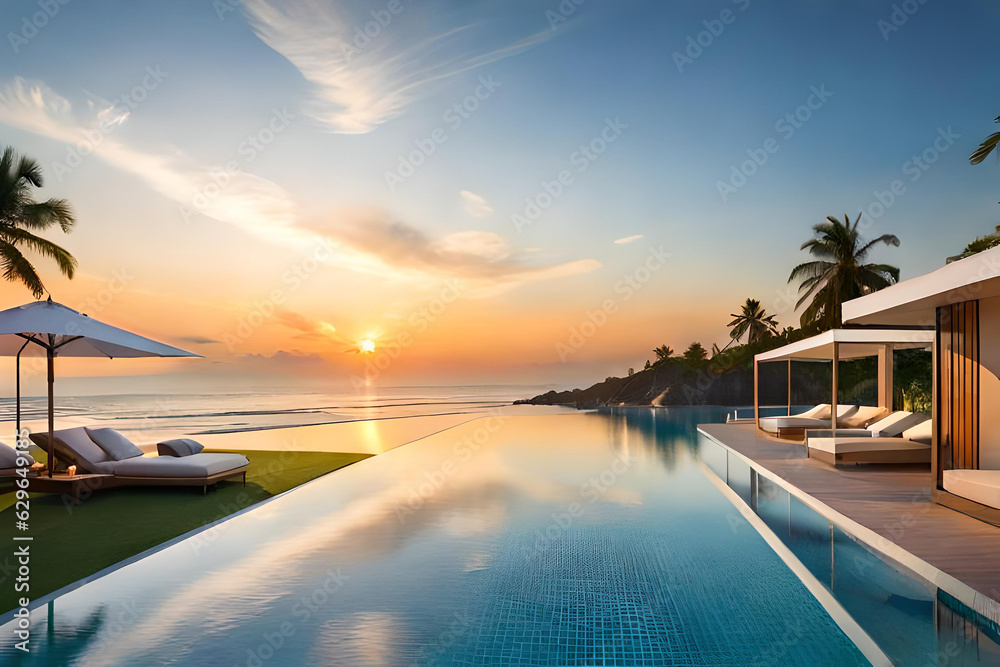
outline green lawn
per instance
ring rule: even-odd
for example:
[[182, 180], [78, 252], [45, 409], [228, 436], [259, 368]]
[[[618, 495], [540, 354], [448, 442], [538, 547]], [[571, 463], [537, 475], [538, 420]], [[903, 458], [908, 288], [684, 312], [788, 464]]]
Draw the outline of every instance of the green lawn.
[[30, 502], [30, 529], [28, 533], [16, 532], [12, 493], [0, 496], [0, 544], [6, 545], [0, 553], [0, 611], [14, 609], [17, 598], [13, 584], [16, 566], [13, 556], [12, 536], [28, 534], [34, 537], [31, 547], [31, 597], [35, 599], [159, 544], [320, 476], [369, 457], [365, 454], [305, 452], [249, 451], [243, 452], [250, 460], [246, 487], [239, 481], [222, 483], [203, 496], [201, 487], [150, 487], [112, 489], [97, 492], [78, 506], [66, 507], [58, 494], [32, 494]]

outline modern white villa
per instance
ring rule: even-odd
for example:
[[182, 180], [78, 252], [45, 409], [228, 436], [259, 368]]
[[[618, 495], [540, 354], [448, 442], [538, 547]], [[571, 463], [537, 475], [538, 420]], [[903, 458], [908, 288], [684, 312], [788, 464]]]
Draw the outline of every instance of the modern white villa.
[[[830, 572], [822, 586], [834, 592], [844, 557], [834, 554], [853, 542], [895, 571], [910, 573], [934, 591], [934, 609], [968, 611], [969, 624], [952, 634], [938, 615], [939, 645], [989, 633], [996, 638], [1000, 618], [1000, 391], [1000, 323], [1000, 247], [946, 264], [940, 269], [843, 304], [844, 326], [755, 356], [755, 413], [721, 424], [699, 425], [699, 453], [708, 468], [734, 493], [744, 514], [759, 516], [773, 530], [769, 538], [810, 533], [816, 542], [829, 531], [829, 562], [812, 562], [813, 573]], [[894, 404], [894, 354], [898, 374], [904, 348], [929, 351], [932, 394], [931, 407], [909, 412]], [[845, 371], [842, 363], [875, 356], [878, 376], [857, 389], [837, 386]], [[828, 401], [793, 415], [802, 395], [818, 396], [824, 391]], [[826, 363], [829, 371], [802, 373], [805, 364]], [[864, 374], [854, 365], [853, 376]], [[847, 395], [865, 397], [845, 401]]]
[[931, 466], [934, 500], [938, 503], [1000, 526], [1000, 377], [1000, 248], [995, 248], [951, 263], [934, 272], [901, 282], [886, 289], [843, 304], [844, 323], [859, 326], [933, 326], [935, 330], [933, 432], [931, 451]]

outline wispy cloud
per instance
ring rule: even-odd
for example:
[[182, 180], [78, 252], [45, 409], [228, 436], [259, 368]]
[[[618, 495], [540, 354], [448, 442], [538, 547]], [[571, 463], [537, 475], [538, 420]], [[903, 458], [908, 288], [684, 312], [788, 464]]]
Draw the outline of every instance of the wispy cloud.
[[278, 309], [275, 314], [277, 321], [289, 328], [310, 336], [318, 338], [330, 338], [336, 335], [336, 328], [328, 322], [310, 318], [300, 313], [287, 309]]
[[406, 223], [394, 219], [382, 210], [340, 211], [314, 223], [311, 228], [340, 244], [345, 251], [353, 254], [356, 269], [382, 274], [393, 273], [402, 281], [418, 277], [460, 278], [470, 282], [475, 289], [491, 292], [527, 283], [585, 273], [600, 267], [601, 263], [591, 259], [552, 264], [528, 260], [525, 254], [512, 251], [505, 239], [498, 234], [484, 231], [461, 231], [434, 238]]
[[[415, 2], [402, 2], [397, 13], [387, 11], [385, 3], [349, 0], [245, 0], [243, 6], [249, 23], [260, 39], [291, 62], [314, 87], [314, 97], [304, 111], [336, 133], [364, 133], [402, 114], [430, 83], [525, 51], [552, 36], [550, 29], [506, 44], [497, 44], [484, 35], [479, 25], [456, 24], [439, 6]], [[446, 26], [434, 33], [432, 26]]]
[[464, 202], [466, 212], [475, 217], [486, 217], [493, 213], [494, 209], [489, 204], [484, 197], [467, 190], [462, 190], [460, 194]]
[[183, 336], [178, 338], [178, 340], [190, 344], [201, 345], [216, 344], [222, 342], [215, 339], [199, 336]]
[[644, 237], [645, 235], [639, 234], [618, 239], [613, 242], [616, 244], [626, 244], [631, 243]]
[[[92, 154], [122, 170], [138, 177], [163, 196], [184, 206], [191, 206], [194, 194], [210, 182], [215, 170], [185, 155], [174, 147], [162, 147], [156, 150], [140, 150], [119, 139], [111, 130], [127, 121], [128, 113], [96, 96], [88, 95], [84, 113], [77, 115], [70, 101], [43, 83], [18, 78], [0, 88], [0, 122], [64, 143], [71, 147], [86, 145]], [[231, 175], [230, 183], [198, 210], [211, 218], [237, 226], [255, 234], [272, 238], [294, 222], [294, 206], [286, 192], [274, 183], [245, 172]], [[66, 165], [52, 165], [58, 177]]]
[[[267, 242], [308, 253], [320, 242], [331, 249], [329, 264], [348, 270], [373, 275], [387, 280], [418, 281], [429, 284], [451, 277], [468, 278], [475, 293], [483, 295], [531, 282], [578, 274], [600, 267], [594, 259], [555, 264], [526, 260], [523, 253], [513, 253], [500, 235], [482, 231], [459, 231], [435, 239], [411, 225], [393, 220], [381, 209], [347, 209], [336, 212], [320, 223], [299, 220], [293, 200], [280, 185], [245, 172], [230, 175], [230, 183], [198, 210], [206, 216], [234, 226]], [[77, 115], [71, 102], [42, 83], [17, 78], [0, 88], [0, 122], [73, 146], [89, 141], [93, 155], [144, 181], [155, 191], [184, 207], [191, 205], [192, 197], [210, 182], [214, 170], [173, 148], [149, 150], [134, 147], [101, 127], [101, 119], [115, 127], [128, 121], [128, 117], [91, 94], [82, 115]], [[326, 337], [336, 332], [332, 324], [308, 322], [302, 333]], [[284, 324], [296, 328], [291, 319]]]

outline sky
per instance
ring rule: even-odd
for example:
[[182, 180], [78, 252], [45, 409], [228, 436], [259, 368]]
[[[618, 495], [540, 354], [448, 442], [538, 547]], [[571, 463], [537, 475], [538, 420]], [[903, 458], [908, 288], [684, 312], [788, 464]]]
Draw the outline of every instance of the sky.
[[[134, 1], [8, 0], [0, 7], [0, 142], [39, 160], [47, 182], [38, 196], [69, 199], [78, 220], [72, 234], [49, 233], [79, 259], [79, 273], [69, 281], [46, 259], [35, 262], [53, 299], [106, 321], [202, 354], [204, 360], [60, 361], [58, 372], [124, 391], [232, 390], [265, 386], [372, 391], [381, 386], [503, 383], [581, 386], [642, 366], [656, 345], [727, 344], [729, 315], [751, 296], [787, 326], [797, 324], [795, 288], [786, 283], [791, 268], [806, 257], [798, 248], [825, 217], [863, 214], [865, 236], [896, 233], [903, 244], [875, 252], [872, 260], [899, 265], [904, 279], [932, 270], [997, 224], [1000, 172], [992, 159], [973, 168], [967, 157], [995, 127], [995, 35], [1000, 25], [1000, 6], [989, 2], [678, 1], [596, 0], [215, 0]], [[0, 284], [0, 302], [12, 306], [32, 299], [22, 285]], [[374, 354], [360, 351], [365, 339], [375, 342]]]

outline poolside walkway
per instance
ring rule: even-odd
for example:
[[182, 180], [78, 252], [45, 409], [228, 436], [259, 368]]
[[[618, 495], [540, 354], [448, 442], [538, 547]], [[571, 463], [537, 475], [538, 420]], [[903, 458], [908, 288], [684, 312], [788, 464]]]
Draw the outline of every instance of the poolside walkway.
[[841, 514], [995, 601], [1000, 601], [1000, 529], [932, 502], [930, 469], [863, 466], [836, 468], [808, 458], [804, 445], [757, 439], [753, 424], [715, 424], [698, 426], [700, 430]]

